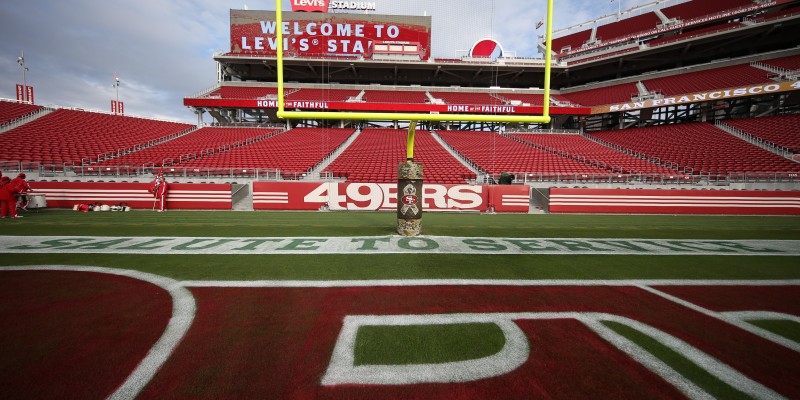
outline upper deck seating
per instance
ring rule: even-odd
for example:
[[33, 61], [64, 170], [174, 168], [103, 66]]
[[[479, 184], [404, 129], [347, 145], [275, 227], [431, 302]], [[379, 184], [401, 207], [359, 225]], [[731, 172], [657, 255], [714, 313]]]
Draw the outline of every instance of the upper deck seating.
[[780, 146], [788, 148], [793, 153], [800, 153], [800, 115], [795, 114], [754, 118], [730, 120], [725, 120], [724, 123]]
[[582, 136], [575, 134], [543, 134], [519, 133], [511, 135], [526, 142], [561, 151], [574, 155], [584, 157], [590, 161], [600, 161], [608, 170], [630, 174], [660, 174], [677, 175], [679, 172], [621, 152], [592, 141]]
[[431, 96], [444, 101], [448, 104], [481, 105], [505, 105], [504, 101], [487, 93], [465, 92], [430, 92]]
[[207, 94], [206, 97], [215, 97], [217, 96], [226, 99], [253, 99], [262, 98], [268, 96], [277, 96], [277, 88], [261, 87], [250, 87], [228, 86], [223, 86]]
[[762, 61], [763, 65], [764, 64], [792, 71], [800, 70], [800, 54], [796, 55], [789, 56], [766, 60]]
[[35, 112], [42, 108], [41, 106], [24, 103], [0, 100], [0, 124], [4, 123]]
[[733, 9], [740, 7], [754, 4], [753, 0], [695, 0], [660, 9], [668, 18], [676, 18], [685, 21]]
[[556, 52], [561, 53], [563, 48], [570, 47], [573, 52], [574, 51], [581, 47], [584, 43], [590, 39], [591, 35], [592, 29], [588, 29], [581, 31], [577, 32], [558, 38], [552, 39], [552, 49]]
[[96, 160], [99, 154], [115, 152], [177, 134], [193, 127], [188, 124], [152, 120], [140, 118], [105, 114], [74, 110], [60, 109], [0, 135], [0, 159], [59, 165], [66, 164], [80, 164], [83, 159]]
[[493, 132], [479, 131], [436, 131], [440, 136], [458, 152], [473, 162], [482, 169], [492, 174], [499, 174], [503, 172], [528, 173], [534, 173], [550, 175], [565, 174], [605, 174], [607, 171], [555, 154], [516, 141]]
[[585, 106], [592, 106], [616, 103], [627, 102], [631, 101], [631, 97], [639, 93], [635, 83], [631, 82], [604, 87], [584, 90], [570, 93], [563, 93], [561, 95], [573, 103]]
[[680, 41], [701, 36], [709, 35], [713, 33], [729, 30], [746, 26], [739, 22], [726, 22], [697, 29], [690, 30], [686, 30], [681, 33], [669, 36], [666, 36], [649, 41], [648, 45], [653, 46], [657, 46]]
[[620, 130], [594, 133], [590, 135], [599, 139], [663, 161], [668, 161], [684, 168], [691, 168], [691, 173], [698, 174], [724, 175], [755, 172], [761, 173], [770, 172], [800, 172], [800, 165], [783, 158], [725, 132], [707, 123], [688, 123], [684, 124]]
[[395, 90], [366, 90], [362, 99], [367, 102], [374, 103], [403, 103], [424, 104], [429, 102], [429, 99], [425, 92], [419, 91]]
[[661, 21], [657, 15], [653, 12], [649, 12], [644, 14], [628, 18], [615, 22], [598, 26], [596, 36], [597, 40], [608, 40], [626, 37], [631, 37], [635, 34], [646, 30], [656, 28]]
[[645, 80], [644, 83], [649, 90], [659, 90], [667, 96], [708, 91], [718, 89], [737, 87], [770, 82], [769, 73], [765, 71], [745, 64], [716, 68]]
[[286, 100], [299, 101], [331, 101], [342, 102], [347, 101], [350, 97], [354, 97], [359, 95], [361, 91], [359, 90], [337, 89], [317, 89], [304, 88], [286, 95]]
[[[512, 93], [498, 93], [496, 96], [509, 102], [512, 101], [520, 101], [524, 103], [530, 104], [532, 106], [544, 106], [544, 94], [534, 94]], [[555, 100], [564, 103], [571, 103], [568, 99], [561, 95], [551, 94], [551, 105], [553, 100]]]
[[[403, 130], [374, 128], [369, 128], [362, 131], [359, 136], [326, 170], [333, 173], [335, 177], [346, 177], [349, 182], [397, 182], [398, 165], [406, 159], [407, 131]], [[429, 131], [416, 131], [415, 137], [414, 160], [423, 164], [426, 182], [448, 184], [465, 184], [467, 179], [475, 179], [475, 174], [457, 160], [433, 138]]]

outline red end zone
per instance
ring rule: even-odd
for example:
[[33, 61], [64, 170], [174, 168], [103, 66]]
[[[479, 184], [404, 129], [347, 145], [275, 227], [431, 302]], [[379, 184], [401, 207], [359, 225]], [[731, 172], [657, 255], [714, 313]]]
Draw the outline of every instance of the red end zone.
[[[732, 311], [765, 311], [800, 316], [799, 286], [645, 286], [621, 283], [610, 286], [548, 286], [544, 283], [539, 286], [409, 286], [302, 288], [278, 287], [191, 287], [198, 310], [186, 337], [137, 398], [398, 398], [682, 398], [686, 393], [572, 316], [598, 313], [628, 318], [668, 334], [732, 368], [745, 378], [773, 393], [789, 398], [800, 398], [800, 353], [718, 318]], [[170, 296], [159, 287], [128, 278], [83, 272], [25, 271], [0, 271], [5, 286], [0, 297], [0, 346], [4, 368], [0, 380], [6, 396], [31, 398], [104, 398], [117, 388], [161, 334], [170, 315]], [[483, 379], [454, 383], [321, 385], [346, 317], [350, 316], [489, 315], [511, 315], [531, 348], [526, 360], [511, 372]], [[546, 313], [557, 317], [539, 319], [523, 316]]]

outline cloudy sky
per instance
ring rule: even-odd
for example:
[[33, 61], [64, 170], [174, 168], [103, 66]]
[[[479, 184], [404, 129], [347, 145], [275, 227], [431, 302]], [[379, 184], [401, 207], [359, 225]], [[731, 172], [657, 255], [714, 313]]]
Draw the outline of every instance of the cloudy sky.
[[[275, 2], [266, 0], [111, 0], [1, 0], [0, 10], [0, 98], [15, 98], [15, 85], [23, 80], [22, 70], [17, 60], [23, 50], [28, 69], [26, 82], [35, 88], [35, 103], [107, 111], [116, 95], [113, 85], [115, 71], [120, 78], [119, 97], [125, 104], [126, 114], [189, 122], [196, 122], [196, 117], [183, 105], [182, 98], [216, 85], [216, 67], [212, 57], [215, 52], [230, 50], [229, 9], [274, 10]], [[545, 16], [546, 2], [542, 0], [373, 0], [380, 14], [431, 15], [433, 23], [433, 56], [454, 57], [481, 38], [490, 37], [497, 39], [508, 53], [524, 56], [540, 56], [535, 47], [535, 23]], [[607, 0], [555, 0], [554, 27], [558, 29], [617, 12], [618, 2]], [[622, 0], [622, 10], [656, 1]], [[289, 0], [283, 0], [284, 10], [290, 10]]]

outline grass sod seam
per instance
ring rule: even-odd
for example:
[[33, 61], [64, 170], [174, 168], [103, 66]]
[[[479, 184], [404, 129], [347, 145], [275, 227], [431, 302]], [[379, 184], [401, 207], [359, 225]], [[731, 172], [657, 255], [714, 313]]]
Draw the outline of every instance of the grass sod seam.
[[720, 380], [681, 355], [647, 335], [635, 329], [619, 323], [610, 321], [604, 321], [601, 323], [641, 347], [707, 392], [716, 398], [723, 399], [738, 400], [753, 399], [749, 396], [737, 390]]

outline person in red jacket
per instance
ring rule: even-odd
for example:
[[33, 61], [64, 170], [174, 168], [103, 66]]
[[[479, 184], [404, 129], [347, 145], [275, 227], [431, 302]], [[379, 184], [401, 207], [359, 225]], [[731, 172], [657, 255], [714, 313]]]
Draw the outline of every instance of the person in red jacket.
[[26, 210], [27, 202], [27, 193], [32, 189], [26, 180], [26, 176], [24, 173], [20, 173], [16, 178], [12, 179], [9, 185], [9, 191], [12, 192], [12, 196], [15, 200], [15, 208], [18, 204], [23, 210]]
[[163, 176], [158, 177], [158, 183], [154, 189], [154, 194], [156, 197], [159, 207], [158, 212], [166, 211], [166, 201], [169, 189], [168, 184]]
[[11, 189], [11, 179], [4, 175], [0, 180], [0, 218], [5, 218], [9, 213], [11, 218], [23, 217], [17, 215], [16, 208], [16, 200]]

